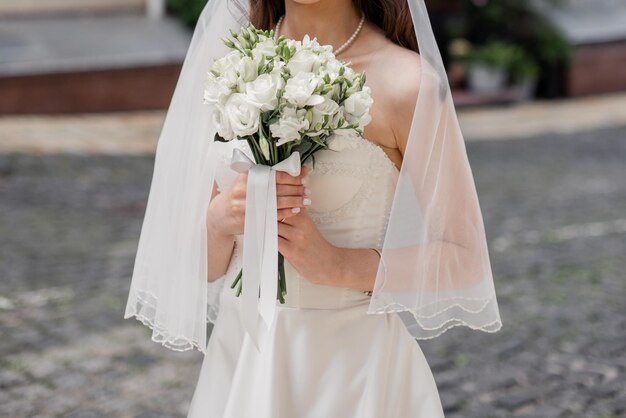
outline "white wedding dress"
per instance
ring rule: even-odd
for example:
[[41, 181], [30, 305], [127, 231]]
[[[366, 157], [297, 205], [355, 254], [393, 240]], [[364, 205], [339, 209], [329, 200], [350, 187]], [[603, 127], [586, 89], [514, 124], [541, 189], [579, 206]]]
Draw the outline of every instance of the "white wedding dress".
[[[240, 318], [241, 302], [229, 285], [241, 267], [242, 236], [237, 236], [236, 246], [228, 271], [222, 279], [225, 283], [219, 295], [220, 306], [187, 418], [431, 418], [444, 417], [436, 385], [429, 367], [419, 346], [396, 313], [366, 314], [370, 297], [357, 290], [311, 284], [286, 262], [287, 288], [286, 304], [277, 303], [276, 315], [261, 353], [257, 350], [245, 332]], [[322, 150], [315, 154], [315, 165], [309, 160], [308, 186], [311, 190], [310, 216], [328, 241], [337, 246], [358, 248], [379, 246], [385, 230], [399, 172], [381, 147], [363, 138], [337, 138], [332, 141], [333, 150]], [[226, 187], [238, 174], [228, 166], [233, 146], [238, 146], [252, 157], [245, 141], [218, 144], [221, 154], [216, 180], [220, 188]]]

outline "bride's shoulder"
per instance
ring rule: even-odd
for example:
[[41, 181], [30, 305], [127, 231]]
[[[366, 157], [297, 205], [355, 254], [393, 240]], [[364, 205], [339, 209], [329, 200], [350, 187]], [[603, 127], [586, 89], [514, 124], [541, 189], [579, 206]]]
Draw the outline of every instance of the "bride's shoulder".
[[421, 58], [418, 53], [389, 41], [389, 45], [385, 46], [378, 58], [379, 62], [373, 67], [379, 69], [373, 76], [380, 80], [375, 83], [377, 87], [374, 93], [381, 106], [379, 109], [389, 123], [397, 146], [403, 153], [405, 148], [420, 88], [421, 74]]
[[408, 100], [409, 102], [414, 101], [419, 90], [421, 75], [421, 56], [416, 52], [392, 42], [388, 40], [388, 43], [380, 53], [378, 66], [381, 70], [384, 68], [384, 74], [380, 74], [385, 78], [385, 84], [391, 88], [385, 89], [394, 101], [398, 99], [402, 102]]
[[391, 148], [398, 148], [403, 152], [405, 147], [420, 87], [422, 64], [420, 54], [410, 49], [400, 46], [389, 39], [379, 30], [372, 30], [368, 41], [372, 52], [368, 56], [367, 63], [362, 66], [366, 68], [367, 83], [372, 90], [374, 105], [372, 111], [373, 120], [370, 132]]

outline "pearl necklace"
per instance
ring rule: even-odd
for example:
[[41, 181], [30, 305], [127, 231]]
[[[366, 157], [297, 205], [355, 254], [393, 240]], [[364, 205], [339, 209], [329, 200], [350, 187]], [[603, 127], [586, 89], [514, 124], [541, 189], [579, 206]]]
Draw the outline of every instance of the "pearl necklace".
[[[365, 18], [365, 14], [361, 11], [361, 19], [356, 29], [353, 34], [349, 37], [347, 41], [336, 49], [335, 49], [333, 54], [338, 55], [350, 46], [353, 42], [361, 30], [364, 24]], [[274, 32], [274, 38], [277, 39], [279, 35], [280, 31], [280, 27], [282, 22], [284, 18], [283, 14], [278, 20]]]

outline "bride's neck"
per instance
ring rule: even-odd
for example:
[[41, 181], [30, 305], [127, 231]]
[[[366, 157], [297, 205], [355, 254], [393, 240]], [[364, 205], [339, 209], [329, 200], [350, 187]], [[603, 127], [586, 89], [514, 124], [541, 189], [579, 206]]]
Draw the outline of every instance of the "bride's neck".
[[330, 44], [337, 48], [349, 38], [357, 27], [361, 17], [360, 12], [351, 0], [321, 0], [311, 3], [294, 0], [285, 0], [285, 16], [280, 28], [280, 34], [292, 39], [301, 40], [306, 33], [312, 38], [316, 37], [320, 44]]

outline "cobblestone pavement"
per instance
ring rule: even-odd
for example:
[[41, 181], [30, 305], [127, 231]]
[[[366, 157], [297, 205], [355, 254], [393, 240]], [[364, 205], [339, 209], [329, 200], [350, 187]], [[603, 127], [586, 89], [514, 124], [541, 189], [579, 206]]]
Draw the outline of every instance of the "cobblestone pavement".
[[[512, 141], [482, 141], [468, 143], [468, 151], [476, 179], [487, 229], [504, 327], [498, 334], [488, 334], [455, 329], [434, 340], [420, 342], [436, 378], [448, 418], [551, 417], [617, 418], [626, 416], [626, 256], [626, 127], [555, 136], [550, 135]], [[44, 155], [6, 153], [0, 156], [0, 417], [184, 417], [200, 370], [200, 352], [174, 353], [149, 340], [149, 331], [135, 320], [122, 320], [133, 260], [153, 166], [151, 155]]]

